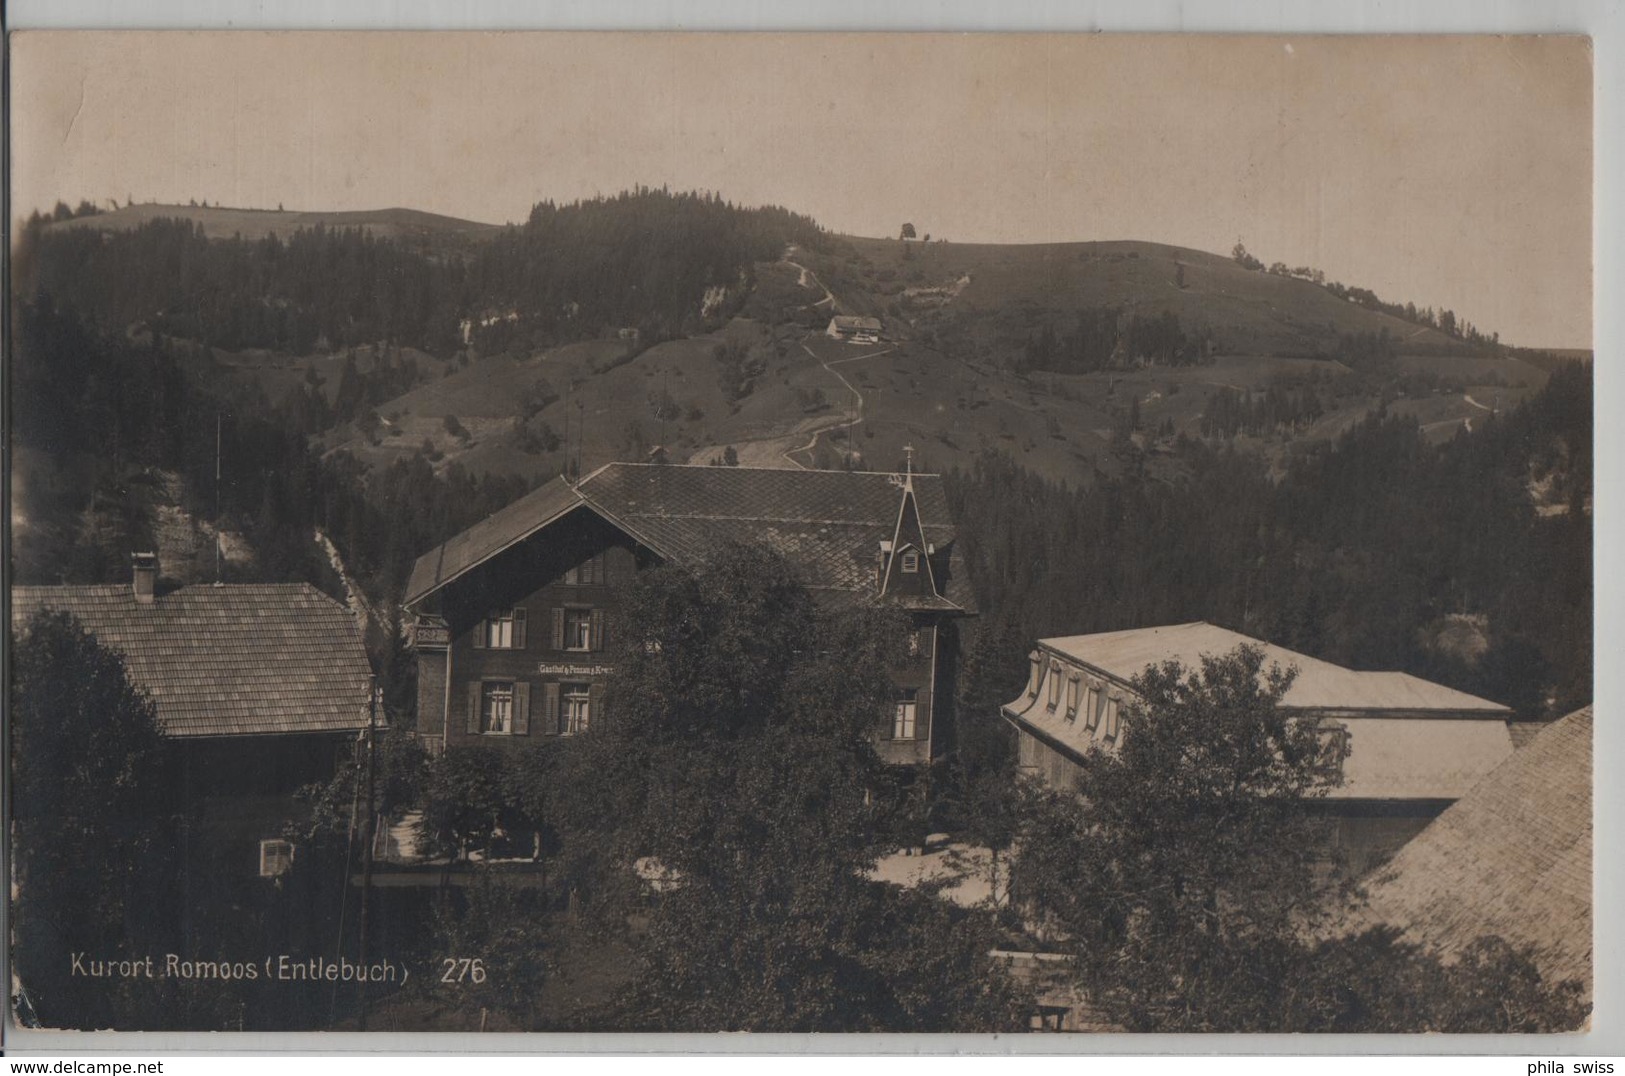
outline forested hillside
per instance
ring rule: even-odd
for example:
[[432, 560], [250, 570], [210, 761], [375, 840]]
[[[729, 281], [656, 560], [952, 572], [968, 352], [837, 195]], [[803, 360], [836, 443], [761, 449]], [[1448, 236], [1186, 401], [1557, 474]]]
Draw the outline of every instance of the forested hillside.
[[1591, 388], [1589, 367], [1575, 363], [1558, 369], [1543, 390], [1511, 414], [1488, 418], [1443, 445], [1429, 445], [1413, 419], [1378, 413], [1274, 481], [1257, 457], [1181, 439], [1177, 452], [1190, 477], [1170, 484], [1137, 470], [1081, 488], [1043, 480], [997, 454], [951, 475], [949, 487], [983, 617], [964, 692], [980, 712], [1016, 695], [1024, 671], [1024, 649], [1032, 639], [1203, 619], [1356, 668], [1401, 669], [1507, 703], [1528, 716], [1564, 713], [1590, 700], [1592, 659]]
[[54, 223], [36, 214], [25, 227], [17, 258], [19, 294], [30, 298], [45, 292], [101, 329], [121, 331], [140, 323], [163, 333], [227, 349], [268, 348], [293, 354], [384, 341], [445, 356], [470, 341], [488, 349], [550, 346], [629, 326], [657, 339], [718, 325], [743, 299], [754, 262], [775, 259], [788, 243], [817, 244], [821, 233], [813, 221], [781, 209], [736, 207], [715, 196], [645, 190], [565, 205], [539, 203], [523, 226], [491, 231], [491, 239], [441, 250], [410, 239], [381, 236], [368, 228], [314, 226], [282, 235], [211, 240], [202, 221], [156, 218], [132, 228], [101, 230], [102, 214]]

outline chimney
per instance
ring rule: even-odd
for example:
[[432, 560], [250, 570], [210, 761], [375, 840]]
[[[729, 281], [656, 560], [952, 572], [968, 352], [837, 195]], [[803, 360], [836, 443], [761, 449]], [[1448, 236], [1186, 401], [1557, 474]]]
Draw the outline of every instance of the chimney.
[[138, 552], [132, 554], [133, 593], [137, 602], [143, 604], [150, 604], [154, 601], [158, 569], [158, 559], [156, 554], [151, 552]]

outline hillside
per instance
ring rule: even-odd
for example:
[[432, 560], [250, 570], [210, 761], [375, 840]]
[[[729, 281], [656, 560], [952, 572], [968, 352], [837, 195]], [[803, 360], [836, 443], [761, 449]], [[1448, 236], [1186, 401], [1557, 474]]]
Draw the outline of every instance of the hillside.
[[158, 219], [186, 220], [201, 225], [207, 238], [224, 239], [239, 236], [246, 240], [259, 240], [273, 234], [284, 240], [298, 230], [322, 227], [329, 229], [359, 228], [379, 238], [397, 239], [416, 244], [444, 241], [460, 242], [489, 238], [502, 230], [502, 226], [464, 220], [411, 209], [400, 208], [360, 211], [292, 211], [147, 203], [128, 205], [116, 210], [55, 222], [47, 230], [91, 229], [109, 231], [129, 231]]
[[[1250, 271], [1221, 256], [1142, 242], [983, 246], [838, 237], [818, 252], [791, 246], [780, 261], [757, 263], [740, 314], [718, 330], [642, 348], [616, 338], [460, 359], [444, 376], [378, 406], [379, 429], [345, 428], [324, 439], [375, 466], [423, 451], [442, 469], [456, 461], [472, 471], [546, 478], [564, 467], [567, 431], [584, 467], [645, 455], [658, 444], [676, 461], [711, 462], [731, 450], [743, 465], [896, 467], [911, 445], [920, 467], [965, 467], [990, 448], [1053, 480], [1076, 484], [1167, 453], [1176, 438], [1211, 435], [1217, 410], [1242, 411], [1223, 431], [1284, 467], [1300, 447], [1338, 437], [1379, 405], [1415, 417], [1431, 440], [1446, 440], [1493, 410], [1504, 410], [1545, 384], [1546, 369], [1498, 354], [1479, 354], [1441, 332], [1348, 302], [1307, 281]], [[1198, 362], [1174, 365], [1129, 358], [1111, 369], [1075, 373], [1021, 368], [1030, 335], [1081, 308], [1116, 308], [1149, 318], [1171, 313], [1188, 336], [1211, 339], [1211, 354]], [[885, 336], [871, 346], [832, 340], [821, 331], [834, 312], [882, 317]], [[1387, 333], [1398, 353], [1374, 371], [1342, 359], [1348, 339]], [[724, 388], [724, 362], [737, 360], [749, 374], [737, 399]]]
[[1441, 332], [1351, 303], [1308, 281], [1248, 270], [1229, 257], [1161, 244], [1121, 241], [1018, 245], [924, 243], [845, 237], [845, 251], [826, 259], [820, 272], [853, 313], [879, 314], [908, 322], [918, 331], [961, 335], [978, 353], [996, 357], [1024, 339], [1046, 316], [1108, 306], [1149, 315], [1171, 311], [1189, 331], [1210, 332], [1220, 354], [1310, 357], [1334, 355], [1339, 336], [1387, 332], [1398, 339], [1402, 350], [1459, 349], [1462, 345]]
[[[713, 197], [642, 190], [564, 207], [541, 202], [524, 224], [504, 229], [408, 210], [314, 213], [148, 205], [50, 223], [36, 239], [32, 285], [62, 297], [106, 330], [205, 342], [206, 371], [262, 390], [324, 454], [346, 450], [372, 468], [421, 454], [436, 467], [541, 480], [565, 467], [566, 439], [583, 467], [647, 455], [658, 444], [670, 459], [772, 465], [897, 467], [909, 445], [921, 467], [964, 467], [990, 448], [1057, 482], [1084, 483], [1145, 463], [1164, 468], [1179, 437], [1226, 440], [1286, 468], [1304, 446], [1332, 440], [1379, 406], [1414, 417], [1431, 440], [1444, 441], [1540, 388], [1550, 364], [1378, 310], [1339, 285], [1260, 271], [1215, 253], [1129, 241], [988, 245], [832, 236], [786, 209], [737, 207]], [[822, 331], [834, 313], [880, 317], [880, 340], [862, 345], [831, 339]], [[162, 216], [197, 223], [205, 236], [277, 236], [271, 243], [212, 242]], [[88, 242], [87, 227], [115, 232], [106, 243]]]

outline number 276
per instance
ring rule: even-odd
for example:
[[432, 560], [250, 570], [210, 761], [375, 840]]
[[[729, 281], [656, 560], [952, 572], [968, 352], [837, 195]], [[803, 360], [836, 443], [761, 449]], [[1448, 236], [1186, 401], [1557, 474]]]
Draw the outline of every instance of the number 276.
[[487, 974], [481, 958], [443, 958], [443, 973], [440, 981], [444, 983], [461, 983], [467, 981], [479, 984], [486, 980]]

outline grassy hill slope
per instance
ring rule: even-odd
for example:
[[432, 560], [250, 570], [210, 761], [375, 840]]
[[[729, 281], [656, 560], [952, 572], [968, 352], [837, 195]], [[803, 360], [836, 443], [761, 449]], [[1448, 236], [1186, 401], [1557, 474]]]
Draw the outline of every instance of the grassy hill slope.
[[1017, 245], [917, 243], [846, 237], [843, 252], [824, 260], [818, 269], [849, 312], [884, 315], [910, 323], [918, 330], [954, 334], [978, 352], [995, 358], [1020, 345], [1048, 314], [1070, 314], [1082, 308], [1116, 307], [1143, 314], [1174, 313], [1187, 331], [1210, 331], [1221, 353], [1293, 356], [1332, 354], [1339, 336], [1387, 331], [1402, 342], [1402, 348], [1430, 350], [1462, 347], [1443, 333], [1349, 302], [1310, 282], [1246, 269], [1228, 257], [1161, 244], [1123, 241]]
[[[1312, 386], [1325, 408], [1315, 420], [1239, 440], [1284, 465], [1299, 445], [1332, 439], [1380, 404], [1415, 416], [1431, 439], [1445, 440], [1494, 409], [1509, 407], [1545, 382], [1546, 371], [1513, 357], [1479, 355], [1443, 334], [1342, 300], [1309, 282], [1249, 271], [1220, 256], [1143, 242], [992, 246], [841, 239], [823, 253], [794, 249], [786, 261], [759, 264], [744, 313], [719, 331], [638, 350], [619, 340], [591, 341], [537, 353], [476, 358], [377, 408], [384, 428], [370, 437], [348, 428], [327, 439], [374, 465], [427, 449], [438, 464], [544, 479], [564, 467], [566, 429], [585, 469], [610, 460], [640, 457], [658, 443], [674, 461], [710, 462], [731, 448], [744, 465], [897, 467], [911, 445], [922, 468], [966, 466], [985, 449], [1002, 450], [1036, 473], [1069, 483], [1117, 472], [1140, 453], [1156, 458], [1175, 435], [1201, 436], [1203, 413], [1213, 395], [1227, 391], [1256, 402], [1272, 387]], [[1183, 367], [1152, 366], [1081, 374], [1021, 373], [1009, 368], [1034, 325], [1082, 307], [1110, 305], [1152, 314], [1171, 309], [1188, 329], [1210, 331], [1218, 347], [1212, 363]], [[1385, 330], [1408, 350], [1379, 378], [1336, 360], [1340, 336]], [[820, 332], [832, 311], [881, 316], [887, 335], [879, 344], [843, 344]], [[716, 351], [734, 346], [757, 370], [748, 393], [735, 400], [723, 389]], [[534, 434], [550, 434], [562, 441], [549, 449]]]

